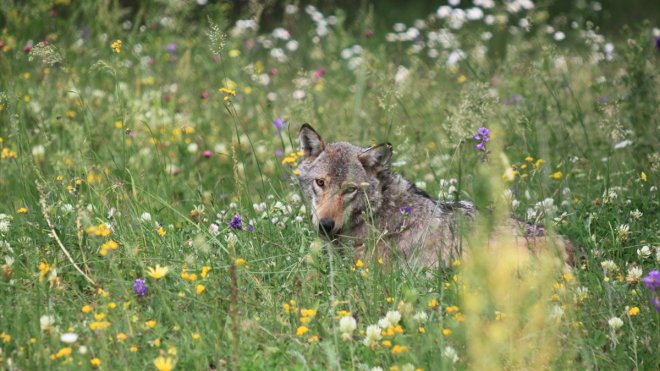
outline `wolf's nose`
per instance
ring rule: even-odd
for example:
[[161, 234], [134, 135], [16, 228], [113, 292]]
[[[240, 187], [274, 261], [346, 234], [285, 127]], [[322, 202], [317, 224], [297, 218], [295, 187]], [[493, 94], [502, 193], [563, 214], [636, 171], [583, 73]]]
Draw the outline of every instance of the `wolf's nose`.
[[325, 233], [329, 235], [330, 234], [331, 234], [335, 224], [333, 220], [329, 218], [321, 218], [319, 222], [319, 227], [320, 231]]

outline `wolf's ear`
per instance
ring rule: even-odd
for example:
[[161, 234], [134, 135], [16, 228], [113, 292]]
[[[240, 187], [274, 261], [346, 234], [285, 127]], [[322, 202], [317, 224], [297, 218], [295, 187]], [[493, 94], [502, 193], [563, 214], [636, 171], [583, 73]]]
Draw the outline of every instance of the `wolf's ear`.
[[384, 143], [370, 148], [358, 155], [358, 159], [366, 170], [377, 174], [385, 170], [389, 169], [391, 157], [392, 157], [392, 145], [389, 143]]
[[303, 153], [304, 159], [313, 158], [317, 157], [324, 149], [325, 145], [324, 142], [318, 133], [307, 123], [304, 123], [300, 129], [299, 134], [299, 138], [301, 149]]

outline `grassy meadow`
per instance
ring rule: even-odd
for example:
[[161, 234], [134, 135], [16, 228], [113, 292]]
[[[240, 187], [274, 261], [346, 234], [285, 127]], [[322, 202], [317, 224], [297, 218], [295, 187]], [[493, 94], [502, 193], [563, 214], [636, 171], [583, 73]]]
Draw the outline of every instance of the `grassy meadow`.
[[[656, 370], [660, 368], [660, 230], [658, 130], [660, 31], [653, 23], [640, 21], [606, 34], [597, 23], [607, 9], [598, 2], [580, 2], [568, 13], [551, 12], [551, 2], [473, 0], [444, 2], [418, 19], [384, 25], [377, 10], [366, 2], [347, 8], [257, 1], [238, 7], [211, 1], [152, 1], [129, 9], [123, 1], [8, 1], [0, 2], [0, 370], [55, 369], [301, 369], [420, 370], [455, 369], [619, 369]], [[343, 140], [366, 146], [389, 141], [394, 146], [393, 168], [437, 198], [471, 200], [481, 211], [482, 223], [464, 235], [474, 249], [469, 259], [452, 261], [452, 269], [427, 270], [379, 260], [355, 259], [352, 246], [332, 246], [315, 231], [295, 174], [300, 159], [296, 132], [307, 121], [329, 142]], [[581, 255], [572, 270], [566, 270], [551, 257], [522, 255], [503, 239], [486, 249], [487, 233], [508, 213], [569, 237]], [[473, 138], [483, 126], [491, 133], [487, 142]], [[377, 238], [365, 243], [375, 249]]]

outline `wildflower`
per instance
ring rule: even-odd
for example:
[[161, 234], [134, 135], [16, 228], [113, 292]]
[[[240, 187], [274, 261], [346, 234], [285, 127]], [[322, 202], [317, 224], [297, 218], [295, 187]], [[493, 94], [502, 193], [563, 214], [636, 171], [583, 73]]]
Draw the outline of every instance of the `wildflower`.
[[153, 362], [154, 365], [158, 371], [171, 371], [174, 367], [175, 363], [173, 358], [171, 357], [161, 357], [163, 356], [156, 358]]
[[230, 221], [226, 224], [231, 228], [239, 230], [242, 230], [242, 221], [239, 215], [234, 215], [231, 221]]
[[163, 226], [159, 226], [158, 230], [157, 228], [157, 233], [160, 237], [164, 237], [165, 236], [167, 232], [164, 230]]
[[624, 323], [623, 322], [620, 318], [616, 317], [613, 317], [608, 320], [608, 325], [615, 331], [622, 327]]
[[129, 337], [124, 333], [122, 332], [118, 332], [116, 336], [117, 341], [121, 341], [120, 342], [125, 340]]
[[448, 359], [453, 363], [457, 362], [459, 358], [457, 353], [453, 347], [449, 346], [445, 346], [443, 350], [442, 351], [442, 356]]
[[643, 279], [645, 286], [650, 290], [656, 290], [660, 288], [660, 271], [656, 270], [651, 270], [648, 276]]
[[452, 313], [457, 312], [461, 309], [457, 306], [454, 305], [447, 307], [445, 310], [447, 314], [451, 314]]
[[611, 260], [606, 260], [602, 262], [601, 261], [601, 266], [603, 269], [605, 274], [613, 273], [618, 272], [619, 269], [617, 265]]
[[72, 348], [70, 347], [66, 347], [61, 349], [55, 354], [54, 355], [54, 359], [57, 359], [71, 355], [72, 351]]
[[40, 327], [42, 331], [50, 331], [55, 321], [55, 320], [54, 316], [50, 315], [42, 315], [40, 318]]
[[627, 241], [630, 235], [630, 228], [628, 224], [622, 224], [617, 227], [617, 234], [620, 240], [624, 242]]
[[134, 283], [133, 288], [135, 293], [139, 296], [145, 296], [147, 292], [148, 287], [143, 279], [139, 278], [137, 278]]
[[90, 364], [93, 366], [99, 366], [103, 363], [102, 362], [99, 358], [94, 358], [90, 360]]
[[157, 325], [157, 321], [153, 320], [149, 320], [145, 322], [145, 324], [148, 328], [152, 329]]
[[286, 125], [286, 124], [282, 117], [277, 117], [273, 122], [273, 127], [274, 127], [276, 131], [276, 134], [279, 138], [281, 135], [281, 131], [285, 129]]
[[436, 299], [432, 299], [427, 302], [427, 306], [432, 309], [436, 308], [438, 305], [438, 300]]
[[76, 342], [78, 338], [78, 336], [77, 334], [68, 332], [69, 333], [65, 333], [61, 334], [60, 339], [63, 342], [69, 344]]
[[635, 306], [636, 307], [633, 307], [628, 310], [628, 314], [631, 316], [636, 316], [640, 311], [639, 307]]
[[626, 276], [626, 280], [629, 284], [633, 284], [637, 282], [641, 277], [643, 273], [642, 268], [635, 266], [629, 269], [627, 274]]
[[562, 179], [563, 175], [564, 174], [560, 171], [558, 171], [550, 175], [550, 178], [556, 180], [558, 180]]
[[51, 270], [52, 266], [49, 264], [45, 262], [41, 262], [39, 265], [39, 282], [43, 282], [43, 280], [47, 273]]
[[25, 207], [21, 207], [17, 209], [17, 213], [22, 214], [24, 214], [28, 212], [28, 209]]
[[477, 134], [473, 136], [473, 139], [478, 142], [480, 142], [474, 147], [478, 151], [486, 151], [485, 147], [487, 142], [489, 142], [490, 138], [490, 130], [484, 127], [482, 127], [477, 130]]
[[355, 264], [355, 268], [359, 268], [358, 269], [363, 267], [364, 265], [363, 261], [360, 259], [359, 258]]
[[91, 323], [90, 322], [89, 327], [90, 329], [95, 331], [96, 330], [103, 330], [109, 327], [111, 323], [107, 321], [95, 321]]
[[640, 179], [645, 182], [647, 181], [647, 175], [643, 170], [640, 175]]
[[365, 339], [363, 340], [363, 344], [367, 346], [372, 348], [377, 345], [378, 341], [380, 341], [381, 337], [382, 337], [381, 332], [381, 328], [377, 325], [371, 325], [367, 327]]
[[351, 316], [345, 316], [340, 319], [339, 324], [339, 331], [343, 340], [350, 340], [354, 331], [357, 327], [356, 320]]
[[235, 97], [236, 95], [236, 90], [231, 89], [226, 87], [223, 87], [219, 89], [219, 92], [224, 93], [224, 101], [226, 101], [226, 102], [230, 100], [232, 96]]
[[147, 268], [147, 274], [151, 277], [158, 280], [159, 279], [163, 278], [168, 272], [169, 271], [169, 267], [162, 267], [158, 264], [156, 264], [155, 268], [151, 267]]
[[121, 51], [122, 45], [122, 41], [120, 40], [115, 40], [111, 45], [111, 47], [116, 54], [119, 54]]
[[100, 250], [100, 254], [103, 256], [107, 255], [108, 250], [115, 250], [119, 247], [118, 243], [113, 240], [110, 240], [101, 245]]
[[630, 216], [635, 220], [640, 220], [643, 215], [643, 213], [637, 209], [634, 210], [630, 212]]
[[195, 291], [197, 295], [199, 295], [205, 291], [206, 287], [204, 285], [198, 284], [196, 287]]
[[6, 344], [8, 344], [11, 340], [11, 335], [8, 334], [4, 332], [0, 332], [0, 339], [2, 339], [2, 342]]
[[191, 336], [193, 340], [200, 340], [201, 338], [201, 337], [200, 333], [196, 332], [194, 334], [193, 332]]
[[138, 347], [134, 345], [130, 347], [129, 350], [130, 352], [135, 353], [138, 351]]
[[402, 216], [407, 217], [411, 215], [411, 208], [407, 206], [400, 208], [399, 210]]
[[442, 331], [443, 336], [445, 336], [446, 337], [451, 335], [452, 334], [452, 330], [447, 328], [443, 328]]
[[203, 266], [200, 275], [203, 279], [204, 278], [208, 275], [208, 273], [211, 269], [211, 267], [207, 266]]
[[246, 264], [246, 260], [242, 258], [236, 258], [234, 262], [235, 265], [238, 266], [245, 266]]
[[82, 312], [84, 313], [88, 313], [92, 311], [93, 309], [94, 308], [90, 305], [84, 305], [81, 309]]
[[297, 336], [302, 336], [309, 331], [308, 327], [307, 327], [303, 325], [297, 328], [296, 333]]
[[400, 345], [396, 345], [392, 347], [391, 353], [394, 355], [402, 354], [403, 353], [407, 352], [408, 348], [407, 346]]

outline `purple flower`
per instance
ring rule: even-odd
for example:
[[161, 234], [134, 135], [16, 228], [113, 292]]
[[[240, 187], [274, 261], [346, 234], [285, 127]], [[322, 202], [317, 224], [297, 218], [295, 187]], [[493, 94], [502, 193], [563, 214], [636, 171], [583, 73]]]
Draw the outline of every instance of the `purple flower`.
[[250, 224], [247, 226], [247, 231], [250, 232], [252, 232], [254, 230], [254, 226]]
[[285, 128], [286, 124], [282, 117], [277, 117], [273, 122], [273, 127], [274, 127], [276, 131], [276, 134], [279, 138], [281, 135], [281, 131]]
[[168, 43], [165, 48], [167, 52], [175, 52], [177, 49], [177, 44], [175, 43]]
[[234, 215], [232, 219], [232, 220], [227, 223], [229, 227], [235, 229], [242, 230], [242, 222], [241, 218], [237, 215]]
[[276, 157], [281, 157], [283, 155], [283, 151], [279, 149], [276, 149], [274, 153]]
[[648, 276], [643, 278], [645, 286], [650, 290], [657, 290], [660, 286], [660, 271], [656, 270], [651, 270], [653, 271], [650, 271]]
[[655, 40], [656, 49], [660, 51], [660, 37], [656, 37]]
[[141, 278], [137, 278], [134, 283], [133, 288], [135, 292], [138, 296], [145, 296], [148, 288], [145, 281]]
[[411, 208], [407, 206], [400, 208], [400, 213], [405, 217], [407, 217], [411, 215]]
[[660, 312], [660, 297], [656, 296], [652, 298], [652, 304], [653, 304], [657, 312]]
[[488, 141], [489, 143], [490, 137], [490, 131], [486, 127], [482, 127], [477, 130], [477, 134], [473, 136], [473, 139], [478, 142], [480, 142], [475, 145], [475, 149], [478, 151], [486, 152], [486, 148], [485, 146]]

